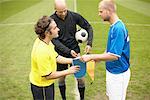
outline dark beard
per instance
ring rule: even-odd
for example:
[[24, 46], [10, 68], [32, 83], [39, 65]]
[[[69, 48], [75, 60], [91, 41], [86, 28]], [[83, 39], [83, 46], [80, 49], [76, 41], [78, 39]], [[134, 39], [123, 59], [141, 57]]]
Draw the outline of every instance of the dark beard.
[[110, 21], [110, 16], [108, 16], [103, 20], [106, 21]]

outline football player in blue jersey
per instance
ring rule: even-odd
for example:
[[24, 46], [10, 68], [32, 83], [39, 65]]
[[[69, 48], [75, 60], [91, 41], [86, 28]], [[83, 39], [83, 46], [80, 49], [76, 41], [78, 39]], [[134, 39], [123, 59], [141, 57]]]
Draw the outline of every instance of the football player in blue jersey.
[[130, 44], [128, 32], [126, 27], [122, 21], [119, 18], [116, 12], [116, 6], [113, 0], [102, 0], [99, 4], [98, 8], [99, 12], [99, 16], [104, 20], [102, 21], [107, 21], [111, 24], [110, 27], [108, 35], [108, 38], [106, 52], [102, 54], [99, 54], [83, 55], [82, 58], [84, 61], [96, 60], [97, 61], [106, 61], [106, 89], [107, 93], [106, 93], [109, 99], [110, 100], [125, 100], [126, 96], [126, 93], [128, 85], [130, 78], [130, 68], [129, 70], [130, 62], [129, 64], [130, 57]]

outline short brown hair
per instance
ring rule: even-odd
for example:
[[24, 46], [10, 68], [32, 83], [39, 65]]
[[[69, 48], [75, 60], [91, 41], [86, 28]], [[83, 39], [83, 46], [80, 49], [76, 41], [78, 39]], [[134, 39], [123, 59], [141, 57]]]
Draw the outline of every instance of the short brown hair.
[[47, 32], [49, 25], [53, 20], [52, 18], [47, 16], [43, 16], [43, 17], [39, 19], [37, 23], [35, 25], [35, 30], [36, 34], [40, 37], [38, 38], [44, 39], [45, 38], [45, 34], [44, 34], [46, 30]]

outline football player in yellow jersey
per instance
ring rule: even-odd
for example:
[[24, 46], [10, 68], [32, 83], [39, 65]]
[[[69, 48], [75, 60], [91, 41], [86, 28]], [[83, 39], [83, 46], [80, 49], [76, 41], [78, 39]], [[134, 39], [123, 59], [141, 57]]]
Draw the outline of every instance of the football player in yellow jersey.
[[54, 49], [54, 45], [51, 42], [52, 39], [58, 37], [58, 33], [59, 29], [53, 19], [47, 16], [44, 16], [40, 19], [39, 19], [35, 26], [35, 31], [38, 36], [38, 38], [36, 39], [34, 44], [33, 47], [31, 55], [31, 68], [30, 77], [29, 75], [31, 85], [31, 89], [33, 96], [34, 100], [54, 100], [54, 80], [63, 76], [64, 76], [75, 73], [80, 70], [78, 66], [73, 66], [66, 70], [60, 71], [56, 71], [57, 67], [56, 61], [57, 63], [66, 64], [71, 64], [72, 62], [72, 58], [66, 58], [61, 56], [57, 54]]

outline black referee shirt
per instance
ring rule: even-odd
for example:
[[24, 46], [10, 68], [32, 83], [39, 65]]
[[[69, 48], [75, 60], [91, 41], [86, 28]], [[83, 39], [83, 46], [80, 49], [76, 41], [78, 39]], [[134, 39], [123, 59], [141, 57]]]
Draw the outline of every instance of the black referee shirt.
[[65, 56], [66, 54], [69, 55], [70, 55], [71, 50], [75, 50], [78, 54], [80, 51], [78, 44], [78, 43], [75, 38], [75, 34], [77, 30], [77, 26], [75, 25], [79, 25], [82, 28], [86, 30], [88, 33], [88, 38], [87, 45], [88, 45], [92, 46], [93, 34], [93, 30], [91, 26], [87, 21], [87, 20], [83, 18], [80, 14], [73, 12], [72, 12], [68, 10], [66, 15], [65, 20], [63, 20], [57, 16], [57, 14], [55, 13], [52, 15], [51, 16], [55, 21], [57, 25], [60, 30], [58, 34], [59, 34], [59, 37], [55, 39], [52, 40], [52, 41], [55, 46], [55, 50], [61, 55]]

